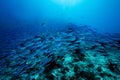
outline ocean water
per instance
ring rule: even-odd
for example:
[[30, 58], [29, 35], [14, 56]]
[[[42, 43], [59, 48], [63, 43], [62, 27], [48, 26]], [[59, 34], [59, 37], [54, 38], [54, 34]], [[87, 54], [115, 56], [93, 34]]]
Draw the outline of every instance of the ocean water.
[[120, 0], [0, 0], [0, 80], [120, 80], [120, 8]]

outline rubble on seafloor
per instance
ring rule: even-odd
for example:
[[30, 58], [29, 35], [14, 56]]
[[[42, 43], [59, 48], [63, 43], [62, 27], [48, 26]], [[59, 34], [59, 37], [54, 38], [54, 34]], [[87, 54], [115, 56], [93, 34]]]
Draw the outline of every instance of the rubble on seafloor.
[[27, 39], [17, 44], [15, 48], [10, 51], [8, 55], [1, 56], [0, 59], [0, 80], [120, 80], [120, 36], [119, 34], [115, 35], [105, 34], [101, 34], [94, 31], [86, 26], [78, 26], [79, 30], [74, 29], [71, 27], [66, 30], [66, 31], [55, 33], [57, 34], [50, 35], [46, 33], [38, 36], [34, 36], [33, 38]]

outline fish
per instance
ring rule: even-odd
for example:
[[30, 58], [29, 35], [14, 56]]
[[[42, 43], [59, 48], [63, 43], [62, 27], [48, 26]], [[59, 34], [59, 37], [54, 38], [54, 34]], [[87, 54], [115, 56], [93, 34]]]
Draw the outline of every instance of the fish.
[[47, 23], [43, 22], [42, 21], [41, 26], [45, 26], [46, 24]]

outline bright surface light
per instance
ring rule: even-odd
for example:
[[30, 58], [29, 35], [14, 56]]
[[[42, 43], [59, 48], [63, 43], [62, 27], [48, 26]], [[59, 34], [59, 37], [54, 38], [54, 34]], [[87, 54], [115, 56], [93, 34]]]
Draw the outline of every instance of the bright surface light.
[[81, 2], [83, 1], [81, 0], [52, 0], [58, 4], [65, 6], [72, 6], [76, 5]]

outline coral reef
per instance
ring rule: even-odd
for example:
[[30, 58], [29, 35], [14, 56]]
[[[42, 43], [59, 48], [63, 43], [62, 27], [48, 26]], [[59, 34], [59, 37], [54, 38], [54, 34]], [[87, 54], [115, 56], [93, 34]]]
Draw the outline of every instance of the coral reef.
[[15, 48], [8, 52], [7, 51], [7, 55], [1, 55], [0, 60], [0, 80], [120, 80], [120, 34], [101, 34], [91, 29], [87, 26], [79, 26], [71, 24], [68, 24], [65, 31], [56, 33], [57, 34], [44, 34], [37, 36], [32, 37], [34, 38], [27, 39], [18, 43]]

